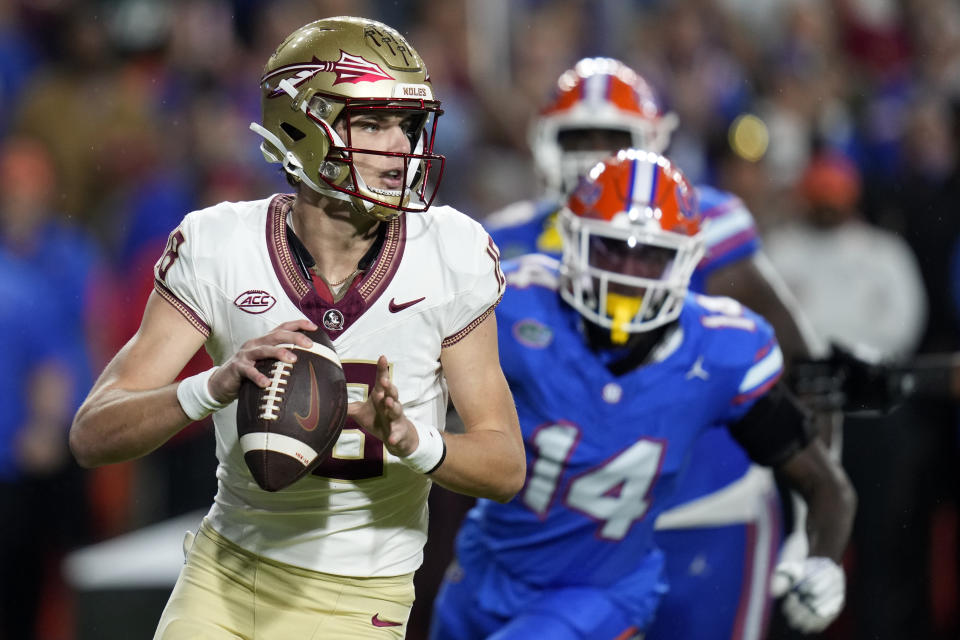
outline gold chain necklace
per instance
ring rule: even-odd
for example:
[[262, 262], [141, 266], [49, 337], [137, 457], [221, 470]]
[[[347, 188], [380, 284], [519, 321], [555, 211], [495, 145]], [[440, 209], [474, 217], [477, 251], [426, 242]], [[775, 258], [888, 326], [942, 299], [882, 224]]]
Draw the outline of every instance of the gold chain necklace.
[[358, 268], [353, 271], [353, 272], [349, 274], [339, 282], [328, 282], [330, 287], [338, 287], [344, 284], [348, 280], [360, 272], [362, 269]]

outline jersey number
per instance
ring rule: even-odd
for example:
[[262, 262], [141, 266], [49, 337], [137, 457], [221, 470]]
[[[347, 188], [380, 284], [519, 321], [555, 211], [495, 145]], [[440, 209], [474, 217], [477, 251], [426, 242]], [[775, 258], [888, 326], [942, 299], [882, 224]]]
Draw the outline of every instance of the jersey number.
[[167, 273], [179, 256], [179, 249], [186, 240], [181, 230], [177, 228], [169, 236], [165, 252], [156, 266], [156, 275], [159, 280], [165, 282]]
[[[384, 471], [384, 447], [383, 442], [362, 428], [352, 418], [347, 418], [340, 440], [332, 453], [315, 468], [312, 475], [345, 480], [358, 480], [382, 476]], [[347, 385], [361, 385], [365, 387], [364, 400], [376, 383], [377, 363], [365, 362], [346, 362], [342, 363]], [[353, 451], [344, 451], [351, 446]]]
[[741, 329], [752, 332], [756, 330], [756, 322], [752, 319], [745, 316], [743, 306], [734, 299], [726, 297], [716, 297], [696, 295], [696, 299], [703, 308], [709, 311], [714, 315], [707, 315], [702, 318], [701, 323], [704, 327], [713, 329], [720, 328], [732, 328]]
[[[604, 463], [573, 478], [570, 483], [563, 500], [566, 506], [600, 523], [599, 536], [606, 539], [619, 540], [626, 535], [633, 523], [645, 515], [650, 505], [649, 493], [659, 471], [664, 450], [663, 442], [643, 438]], [[571, 423], [558, 423], [539, 428], [533, 437], [536, 454], [529, 479], [522, 495], [522, 502], [541, 518], [545, 518], [557, 492], [565, 466], [580, 440], [580, 429]]]

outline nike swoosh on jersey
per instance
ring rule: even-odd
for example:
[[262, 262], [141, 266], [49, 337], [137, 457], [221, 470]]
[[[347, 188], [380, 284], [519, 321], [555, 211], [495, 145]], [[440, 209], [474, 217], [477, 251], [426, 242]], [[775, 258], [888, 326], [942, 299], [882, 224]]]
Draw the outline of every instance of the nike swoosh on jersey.
[[317, 390], [317, 381], [315, 371], [312, 363], [308, 363], [309, 367], [311, 381], [310, 386], [310, 402], [308, 414], [302, 417], [298, 412], [294, 412], [294, 416], [301, 428], [307, 431], [312, 431], [317, 427], [320, 411]]
[[381, 619], [378, 613], [372, 616], [371, 621], [374, 627], [393, 627], [402, 626], [401, 622], [390, 621]]
[[424, 300], [425, 296], [417, 299], [402, 303], [396, 303], [394, 298], [391, 299], [389, 303], [388, 308], [391, 313], [396, 313], [412, 306]]

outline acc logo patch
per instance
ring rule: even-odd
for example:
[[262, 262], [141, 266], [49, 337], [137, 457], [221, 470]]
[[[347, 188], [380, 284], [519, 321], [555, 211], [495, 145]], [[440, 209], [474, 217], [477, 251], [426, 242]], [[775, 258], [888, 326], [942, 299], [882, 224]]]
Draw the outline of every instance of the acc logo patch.
[[241, 294], [235, 299], [234, 304], [241, 310], [251, 314], [260, 314], [265, 312], [275, 305], [276, 299], [272, 295], [265, 291], [259, 290], [248, 290]]
[[542, 349], [546, 347], [552, 342], [553, 336], [552, 329], [534, 319], [523, 319], [514, 324], [512, 331], [513, 335], [517, 341], [526, 346], [531, 348]]

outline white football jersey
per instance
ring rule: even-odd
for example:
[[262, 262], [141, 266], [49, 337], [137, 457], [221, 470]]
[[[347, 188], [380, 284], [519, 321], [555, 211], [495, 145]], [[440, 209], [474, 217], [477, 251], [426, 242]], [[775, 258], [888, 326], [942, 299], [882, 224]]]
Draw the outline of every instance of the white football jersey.
[[[335, 304], [319, 278], [317, 287], [303, 276], [288, 242], [286, 218], [293, 196], [278, 195], [255, 202], [225, 203], [190, 213], [170, 236], [166, 251], [155, 268], [156, 290], [207, 337], [206, 348], [215, 363], [224, 363], [247, 340], [264, 335], [283, 322], [306, 317], [327, 331], [344, 366], [350, 401], [363, 401], [374, 382], [378, 356], [386, 355], [407, 418], [444, 430], [448, 396], [439, 361], [442, 347], [458, 342], [493, 311], [505, 287], [496, 247], [478, 223], [450, 207], [432, 207], [426, 213], [406, 214], [388, 223], [379, 257]], [[344, 576], [394, 576], [414, 571], [421, 564], [427, 526], [427, 497], [432, 482], [388, 453], [382, 442], [348, 422], [332, 453], [313, 474], [274, 494], [260, 489], [249, 472], [237, 439], [235, 402], [213, 416], [217, 435], [218, 491], [206, 520], [221, 534], [252, 552], [299, 567]]]

